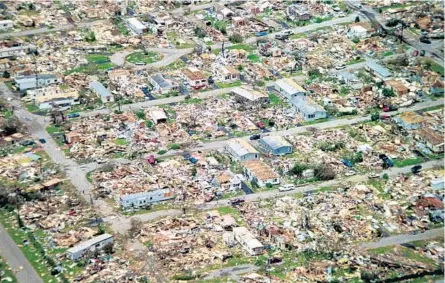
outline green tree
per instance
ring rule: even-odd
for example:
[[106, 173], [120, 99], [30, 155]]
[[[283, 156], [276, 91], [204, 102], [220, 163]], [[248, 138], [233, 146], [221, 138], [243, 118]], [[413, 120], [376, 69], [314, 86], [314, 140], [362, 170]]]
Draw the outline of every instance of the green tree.
[[384, 88], [382, 91], [382, 95], [386, 97], [391, 97], [395, 96], [395, 94], [393, 90], [389, 88]]
[[378, 121], [380, 118], [380, 114], [377, 112], [373, 112], [371, 115], [371, 121]]

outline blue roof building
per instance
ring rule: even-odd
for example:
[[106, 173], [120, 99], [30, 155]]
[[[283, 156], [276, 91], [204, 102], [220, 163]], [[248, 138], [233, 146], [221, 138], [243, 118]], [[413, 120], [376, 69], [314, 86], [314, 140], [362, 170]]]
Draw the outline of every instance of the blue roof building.
[[392, 75], [392, 73], [387, 69], [383, 66], [373, 61], [367, 61], [366, 65], [369, 70], [375, 75], [381, 79], [386, 79], [391, 77]]
[[103, 103], [112, 102], [114, 101], [114, 97], [109, 90], [104, 87], [103, 84], [97, 81], [94, 81], [90, 83], [89, 88], [100, 97]]
[[259, 142], [264, 149], [274, 155], [283, 155], [287, 154], [292, 153], [292, 145], [285, 139], [281, 136], [265, 136], [259, 140]]

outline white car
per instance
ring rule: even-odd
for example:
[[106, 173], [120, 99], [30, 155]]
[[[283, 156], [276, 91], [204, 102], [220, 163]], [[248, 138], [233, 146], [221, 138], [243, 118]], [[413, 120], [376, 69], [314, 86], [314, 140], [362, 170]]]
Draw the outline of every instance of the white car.
[[287, 35], [292, 35], [295, 33], [291, 30], [284, 30], [283, 29], [282, 34]]
[[280, 186], [279, 189], [280, 192], [290, 191], [295, 189], [295, 185], [291, 184], [285, 184], [287, 185]]
[[350, 170], [344, 174], [346, 175], [344, 176], [351, 176], [356, 175], [356, 171], [352, 170]]

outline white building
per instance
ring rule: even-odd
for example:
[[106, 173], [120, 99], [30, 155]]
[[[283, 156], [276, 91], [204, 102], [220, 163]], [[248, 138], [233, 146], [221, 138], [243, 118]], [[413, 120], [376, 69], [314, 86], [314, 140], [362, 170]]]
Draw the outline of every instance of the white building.
[[79, 93], [74, 89], [69, 88], [67, 89], [62, 89], [57, 85], [53, 85], [42, 88], [29, 90], [27, 92], [28, 99], [34, 102], [39, 108], [43, 110], [47, 109], [51, 109], [55, 106], [64, 107], [69, 107], [73, 105], [79, 104]]
[[273, 171], [273, 169], [263, 162], [259, 160], [250, 160], [243, 163], [244, 168], [243, 170], [245, 175], [249, 181], [252, 181], [257, 183], [259, 187], [265, 187], [269, 184], [272, 185], [276, 185], [280, 184], [280, 178], [277, 173]]
[[363, 39], [368, 37], [368, 33], [366, 29], [363, 26], [359, 25], [352, 25], [349, 29], [347, 33], [347, 36], [350, 38], [354, 38]]
[[83, 256], [86, 253], [90, 251], [92, 252], [103, 249], [106, 246], [113, 243], [113, 236], [109, 234], [103, 234], [88, 240], [80, 243], [73, 247], [67, 250], [67, 255], [66, 253], [67, 258], [71, 259], [72, 260], [77, 260]]
[[161, 189], [153, 191], [137, 193], [121, 196], [119, 201], [122, 208], [138, 208], [147, 206], [151, 204], [170, 199], [174, 198], [173, 192], [167, 188], [165, 189]]
[[129, 18], [125, 21], [127, 21], [127, 24], [130, 29], [137, 34], [141, 34], [147, 31], [147, 27], [140, 22], [140, 21], [135, 18]]
[[0, 30], [6, 30], [12, 28], [13, 28], [13, 21], [9, 20], [4, 20], [0, 21]]
[[242, 86], [243, 87], [237, 87], [232, 90], [232, 94], [235, 96], [235, 100], [240, 103], [257, 104], [264, 104], [269, 103], [269, 99], [268, 95], [256, 90]]
[[228, 142], [226, 146], [226, 150], [229, 152], [232, 157], [232, 159], [239, 161], [244, 161], [258, 159], [259, 157], [259, 152], [251, 145], [245, 140], [240, 138], [236, 139], [233, 139]]
[[114, 102], [114, 97], [109, 90], [104, 87], [103, 84], [97, 81], [94, 81], [90, 83], [89, 87], [91, 91], [92, 91], [98, 95], [103, 103]]
[[202, 89], [207, 87], [208, 86], [208, 82], [207, 78], [202, 71], [194, 67], [190, 67], [182, 70], [181, 73], [182, 76], [189, 85], [194, 89]]
[[33, 45], [21, 45], [23, 46], [18, 46], [7, 48], [0, 49], [0, 58], [7, 58], [9, 57], [18, 56], [29, 53], [31, 50], [35, 50], [37, 48]]
[[59, 82], [58, 77], [57, 79], [56, 75], [50, 74], [40, 74], [36, 75], [24, 76], [19, 76], [14, 78], [14, 81], [18, 89], [22, 91], [34, 88], [43, 87], [53, 84], [55, 84]]
[[247, 253], [253, 256], [260, 255], [264, 252], [264, 247], [254, 236], [246, 227], [234, 227], [233, 230], [233, 234], [234, 238], [243, 248]]

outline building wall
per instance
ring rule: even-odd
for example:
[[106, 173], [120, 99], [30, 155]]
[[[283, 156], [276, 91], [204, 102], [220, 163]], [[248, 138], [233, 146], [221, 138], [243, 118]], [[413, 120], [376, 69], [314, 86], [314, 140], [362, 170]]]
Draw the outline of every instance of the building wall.
[[112, 244], [113, 242], [113, 237], [107, 239], [97, 243], [83, 250], [81, 250], [73, 254], [68, 253], [67, 257], [68, 256], [71, 260], [77, 260], [80, 258], [89, 251], [101, 250], [102, 249], [109, 244]]
[[280, 180], [277, 176], [277, 178], [264, 180], [259, 180], [255, 178], [255, 180], [258, 185], [258, 186], [262, 188], [267, 186], [268, 183], [273, 185], [277, 185], [280, 184]]
[[171, 193], [167, 193], [163, 190], [158, 190], [160, 191], [154, 191], [150, 193], [145, 196], [136, 196], [135, 194], [134, 198], [130, 199], [125, 202], [121, 199], [120, 203], [123, 208], [129, 208], [134, 206], [136, 208], [142, 207], [150, 204], [155, 203], [173, 198], [173, 195]]

